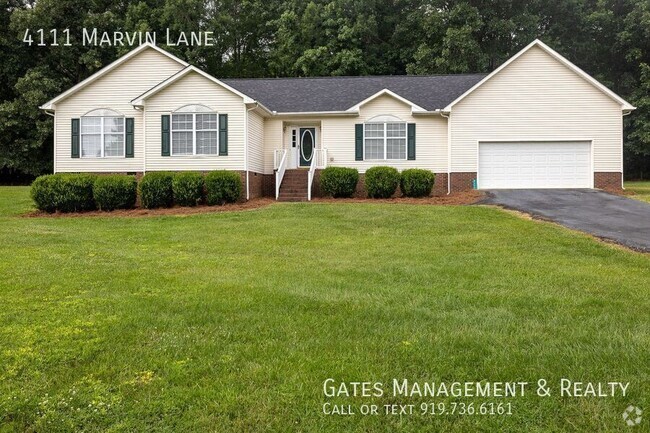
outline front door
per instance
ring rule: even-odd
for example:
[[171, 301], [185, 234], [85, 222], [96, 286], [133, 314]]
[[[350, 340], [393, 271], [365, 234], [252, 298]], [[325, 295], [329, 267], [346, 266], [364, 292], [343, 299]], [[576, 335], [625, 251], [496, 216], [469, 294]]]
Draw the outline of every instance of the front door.
[[302, 167], [309, 167], [314, 156], [315, 142], [316, 144], [315, 135], [315, 128], [299, 128], [299, 165]]

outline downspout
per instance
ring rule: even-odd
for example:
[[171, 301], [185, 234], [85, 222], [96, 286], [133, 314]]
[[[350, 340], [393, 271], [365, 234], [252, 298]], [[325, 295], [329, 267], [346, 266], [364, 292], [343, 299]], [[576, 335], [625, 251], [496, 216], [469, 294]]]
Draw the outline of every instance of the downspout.
[[[624, 172], [623, 168], [624, 156], [624, 126], [622, 121], [622, 128], [621, 149], [621, 186], [622, 190], [625, 190], [624, 183]], [[629, 111], [627, 112], [623, 112], [622, 117], [624, 117], [632, 113]]]
[[440, 111], [441, 116], [447, 119], [447, 128], [448, 126], [447, 139], [448, 143], [447, 144], [448, 157], [447, 164], [447, 195], [450, 195], [451, 191], [451, 134], [450, 113], [446, 115], [444, 112]]
[[248, 158], [249, 136], [248, 132], [249, 112], [252, 110], [256, 109], [258, 105], [256, 101], [253, 107], [245, 109], [245, 123], [244, 127], [245, 141], [244, 164], [245, 171], [246, 175], [246, 200], [248, 201], [250, 198], [249, 177], [248, 162]]

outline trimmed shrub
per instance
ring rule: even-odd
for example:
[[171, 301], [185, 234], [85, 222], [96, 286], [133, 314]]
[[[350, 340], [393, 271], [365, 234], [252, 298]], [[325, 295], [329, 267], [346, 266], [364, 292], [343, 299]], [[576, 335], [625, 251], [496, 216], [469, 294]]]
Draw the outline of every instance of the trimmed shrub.
[[409, 197], [424, 197], [430, 195], [434, 184], [435, 176], [431, 171], [420, 169], [406, 169], [401, 174], [400, 187], [404, 196]]
[[239, 173], [231, 171], [219, 170], [221, 171], [212, 171], [205, 176], [206, 197], [208, 205], [222, 205], [226, 203], [235, 203], [239, 198], [242, 191], [242, 182]]
[[335, 167], [330, 167], [323, 169], [320, 175], [320, 182], [321, 190], [327, 195], [329, 195], [335, 198], [346, 197], [352, 197], [355, 192], [359, 177], [358, 170], [353, 168]]
[[135, 206], [137, 191], [137, 182], [135, 176], [129, 175], [104, 175], [96, 177], [93, 188], [93, 193], [96, 205], [100, 210], [109, 211], [117, 209], [129, 209]]
[[139, 184], [139, 188], [141, 203], [143, 207], [151, 209], [151, 208], [170, 207], [173, 205], [173, 194], [172, 183], [174, 174], [169, 172], [150, 172], [145, 174]]
[[31, 197], [38, 209], [45, 212], [52, 213], [56, 211], [56, 196], [59, 195], [55, 191], [61, 188], [57, 183], [60, 183], [60, 178], [55, 175], [43, 175], [36, 178], [31, 185], [30, 192]]
[[33, 182], [31, 190], [31, 195], [38, 209], [51, 213], [55, 211], [68, 212], [91, 210], [95, 209], [95, 202], [93, 198], [93, 186], [96, 176], [87, 174], [65, 174], [61, 174], [45, 175], [38, 178]]
[[391, 198], [395, 192], [400, 181], [400, 173], [394, 168], [386, 166], [377, 166], [367, 170], [365, 174], [365, 185], [369, 198]]
[[172, 183], [173, 195], [174, 202], [178, 205], [183, 206], [196, 206], [203, 196], [204, 183], [203, 176], [198, 172], [179, 172], [174, 175]]

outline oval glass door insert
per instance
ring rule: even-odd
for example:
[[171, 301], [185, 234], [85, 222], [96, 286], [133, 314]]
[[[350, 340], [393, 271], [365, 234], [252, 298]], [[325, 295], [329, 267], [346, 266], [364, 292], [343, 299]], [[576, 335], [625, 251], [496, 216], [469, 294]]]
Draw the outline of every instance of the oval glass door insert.
[[300, 154], [301, 165], [309, 165], [312, 159], [314, 151], [314, 145], [315, 141], [313, 128], [304, 128], [301, 133]]

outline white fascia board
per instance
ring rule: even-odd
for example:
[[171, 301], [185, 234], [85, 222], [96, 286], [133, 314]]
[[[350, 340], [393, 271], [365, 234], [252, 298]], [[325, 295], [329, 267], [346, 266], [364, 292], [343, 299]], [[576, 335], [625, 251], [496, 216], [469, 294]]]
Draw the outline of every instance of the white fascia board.
[[189, 63], [187, 63], [168, 52], [148, 42], [139, 46], [98, 71], [92, 75], [39, 107], [41, 110], [53, 110], [55, 109], [54, 105], [58, 102], [80, 90], [98, 79], [122, 64], [139, 53], [146, 49], [151, 48], [157, 51], [184, 66], [187, 67]]
[[630, 111], [636, 108], [585, 72], [544, 43], [540, 40], [536, 39], [513, 56], [465, 92], [460, 96], [445, 107], [442, 112], [450, 112], [453, 106], [459, 102], [497, 74], [534, 46], [538, 46], [569, 69], [584, 79], [595, 87], [620, 104], [623, 111]]
[[360, 107], [371, 101], [376, 98], [383, 95], [388, 95], [412, 107], [412, 112], [426, 112], [427, 110], [414, 103], [390, 90], [385, 88], [374, 94], [346, 110], [352, 112], [359, 111]]
[[229, 91], [243, 98], [245, 104], [253, 103], [257, 102], [255, 100], [222, 82], [216, 78], [192, 65], [188, 65], [185, 69], [166, 79], [135, 99], [131, 102], [133, 106], [143, 106], [146, 99], [162, 90], [180, 79], [189, 73], [194, 72], [202, 76]]

